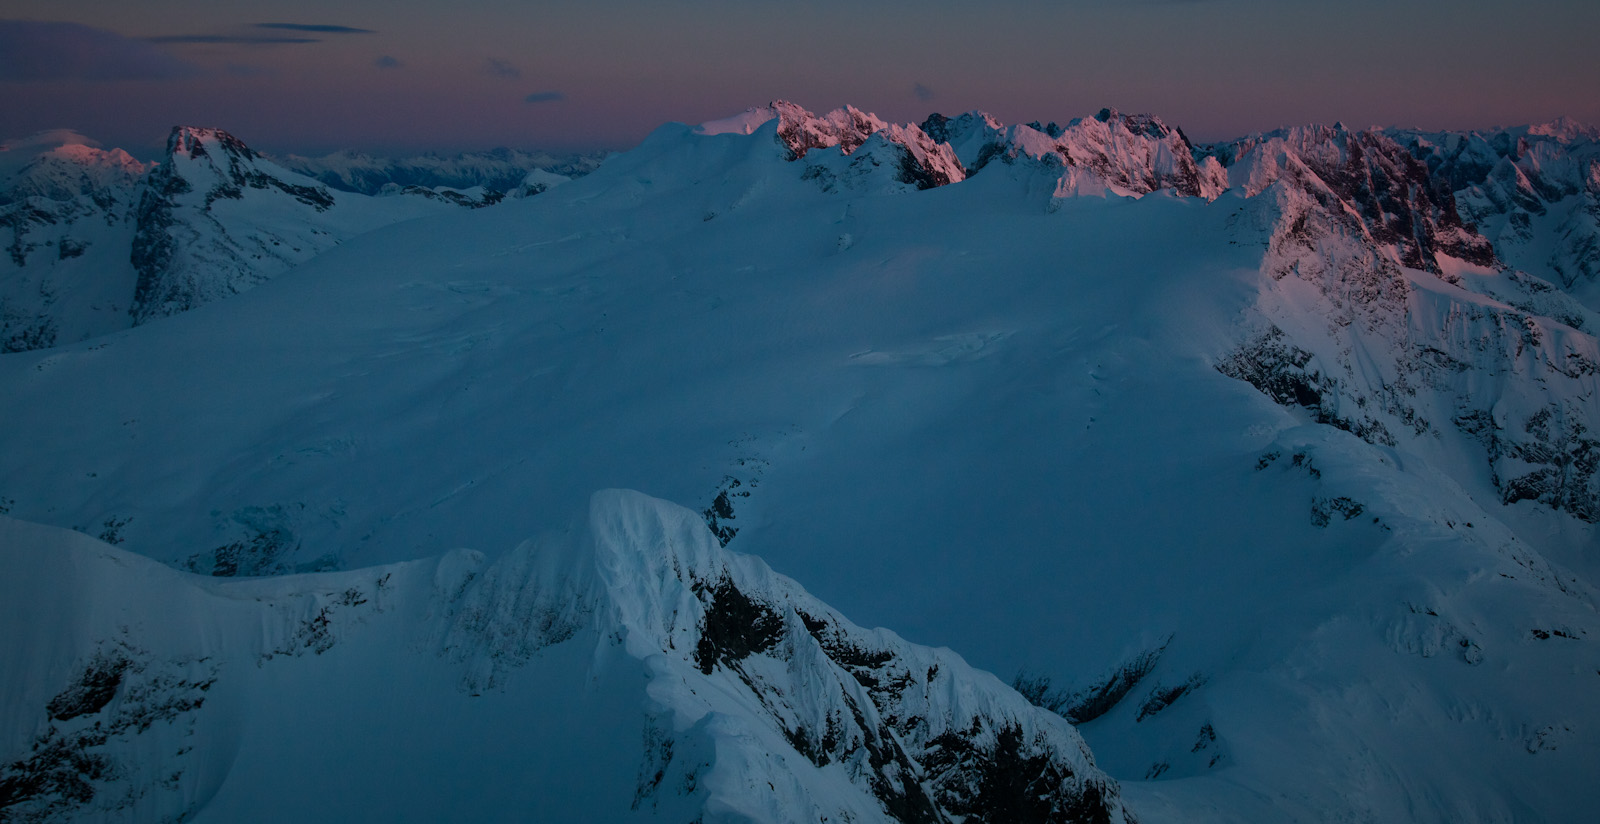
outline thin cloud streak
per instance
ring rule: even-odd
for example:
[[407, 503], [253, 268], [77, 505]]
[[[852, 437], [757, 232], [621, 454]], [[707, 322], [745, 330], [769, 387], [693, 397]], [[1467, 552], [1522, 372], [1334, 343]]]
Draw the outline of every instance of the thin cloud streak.
[[320, 38], [238, 35], [169, 35], [144, 38], [145, 42], [160, 44], [228, 44], [251, 45], [293, 44], [301, 44], [322, 42]]
[[332, 34], [377, 34], [376, 30], [337, 25], [323, 24], [273, 23], [256, 23], [256, 28]]

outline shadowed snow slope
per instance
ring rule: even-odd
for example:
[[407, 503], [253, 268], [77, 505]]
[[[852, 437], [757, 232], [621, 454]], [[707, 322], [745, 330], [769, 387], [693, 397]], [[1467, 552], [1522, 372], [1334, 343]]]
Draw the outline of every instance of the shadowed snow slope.
[[[1113, 113], [1072, 124], [1006, 127], [979, 113], [892, 129], [856, 109], [819, 117], [775, 106], [701, 129], [674, 123], [591, 173], [533, 198], [381, 228], [347, 241], [243, 294], [91, 342], [0, 357], [0, 505], [14, 517], [78, 530], [193, 574], [286, 577], [214, 584], [142, 563], [137, 568], [238, 605], [280, 590], [304, 620], [366, 613], [330, 604], [391, 572], [395, 587], [460, 594], [405, 596], [406, 610], [435, 612], [378, 642], [267, 662], [249, 678], [308, 678], [208, 734], [207, 746], [240, 748], [232, 779], [289, 768], [317, 724], [289, 724], [293, 703], [385, 659], [389, 649], [426, 685], [341, 708], [371, 726], [338, 742], [319, 788], [360, 779], [364, 740], [411, 753], [400, 730], [367, 735], [391, 717], [421, 718], [418, 738], [484, 735], [495, 768], [432, 764], [509, 805], [525, 800], [513, 770], [554, 776], [582, 761], [644, 813], [784, 819], [791, 808], [910, 820], [981, 813], [1025, 820], [981, 791], [1016, 773], [972, 778], [988, 764], [1032, 765], [1073, 819], [1093, 796], [1144, 821], [1401, 820], [1433, 822], [1578, 821], [1600, 804], [1596, 521], [1600, 519], [1600, 319], [1567, 287], [1510, 267], [1470, 226], [1443, 175], [1394, 135], [1311, 128], [1203, 148], [1154, 118]], [[955, 651], [1076, 725], [1113, 784], [1100, 781], [1066, 729], [1022, 712], [987, 676], [887, 635], [856, 630], [751, 559], [720, 553], [717, 544], [761, 558], [852, 619]], [[103, 640], [86, 636], [45, 674], [23, 677], [3, 759], [27, 759], [44, 711]], [[300, 802], [195, 770], [173, 790], [219, 814]], [[500, 552], [582, 510], [592, 489], [637, 488], [699, 514], [608, 492], [567, 550]], [[920, 156], [957, 159], [963, 179], [930, 188]], [[248, 633], [252, 649], [275, 650], [294, 622]], [[622, 547], [647, 547], [651, 574], [611, 560]], [[584, 724], [596, 724], [594, 751], [564, 753]], [[532, 725], [514, 758], [510, 715]], [[213, 675], [179, 667], [169, 677], [195, 683]], [[221, 672], [203, 711], [230, 693]], [[172, 655], [209, 655], [199, 639]]]

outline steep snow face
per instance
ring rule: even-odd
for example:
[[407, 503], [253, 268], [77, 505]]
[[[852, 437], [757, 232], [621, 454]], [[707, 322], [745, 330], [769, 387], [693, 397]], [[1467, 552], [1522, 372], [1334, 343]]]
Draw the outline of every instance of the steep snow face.
[[73, 341], [125, 327], [134, 278], [127, 256], [141, 180], [149, 168], [120, 150], [101, 150], [85, 137], [69, 132], [52, 132], [0, 146], [0, 229], [11, 233], [0, 266], [0, 352], [20, 351]]
[[[340, 573], [222, 584], [177, 573], [73, 533], [0, 518], [0, 582], [8, 612], [41, 615], [0, 639], [6, 714], [0, 720], [0, 810], [24, 820], [216, 821], [325, 815], [330, 802], [388, 820], [493, 819], [534, 808], [588, 820], [1005, 822], [1017, 820], [1127, 822], [1117, 784], [1098, 770], [1081, 739], [1068, 724], [950, 652], [909, 644], [886, 630], [863, 630], [758, 560], [721, 550], [696, 513], [636, 493], [612, 490], [594, 495], [585, 524], [566, 535], [524, 544], [492, 563], [466, 549], [426, 561]], [[413, 702], [430, 716], [466, 722], [430, 724], [426, 744], [390, 749], [371, 739], [376, 723], [415, 729], [418, 719], [384, 719], [385, 710]], [[505, 772], [502, 749], [513, 737], [524, 742], [515, 768], [533, 772], [518, 791], [494, 786]], [[338, 799], [280, 788], [315, 786], [326, 769], [340, 776]], [[525, 736], [575, 725], [586, 742]], [[498, 734], [466, 710], [481, 702], [492, 705]], [[401, 791], [393, 779], [411, 775], [436, 778]], [[280, 726], [286, 715], [323, 720]], [[587, 680], [571, 665], [590, 659]]]

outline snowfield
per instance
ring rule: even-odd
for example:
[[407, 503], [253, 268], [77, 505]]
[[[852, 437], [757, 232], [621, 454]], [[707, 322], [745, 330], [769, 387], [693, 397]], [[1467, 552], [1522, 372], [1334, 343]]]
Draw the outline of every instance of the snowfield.
[[[1079, 821], [1577, 821], [1600, 804], [1600, 616], [1596, 615], [1600, 356], [1592, 255], [1570, 238], [1600, 191], [1593, 135], [1573, 127], [1448, 136], [1301, 128], [1203, 148], [1156, 118], [1107, 112], [1065, 125], [1006, 126], [981, 113], [896, 126], [849, 107], [824, 116], [780, 102], [714, 124], [664, 126], [637, 148], [536, 196], [355, 229], [249, 286], [126, 330], [0, 357], [0, 621], [0, 811], [19, 820], [266, 820]], [[287, 226], [293, 192], [269, 183], [270, 211]]]

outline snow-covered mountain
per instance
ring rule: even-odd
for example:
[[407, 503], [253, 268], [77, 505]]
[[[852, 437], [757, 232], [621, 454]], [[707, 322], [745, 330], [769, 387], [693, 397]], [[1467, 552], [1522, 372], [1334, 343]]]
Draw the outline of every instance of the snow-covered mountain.
[[349, 239], [380, 226], [436, 212], [446, 202], [434, 197], [375, 198], [334, 192], [315, 182], [275, 165], [223, 130], [180, 127], [171, 134], [165, 159], [151, 172], [141, 195], [130, 260], [137, 275], [131, 312], [135, 324], [174, 314], [247, 290]]
[[127, 326], [134, 283], [128, 256], [142, 180], [151, 167], [118, 150], [105, 151], [83, 136], [68, 132], [52, 132], [5, 144], [0, 152], [0, 226], [11, 234], [0, 267], [0, 353], [47, 347], [109, 332]]
[[[698, 127], [672, 123], [591, 173], [538, 196], [369, 230], [236, 297], [107, 339], [0, 357], [0, 508], [5, 509], [6, 636], [0, 783], [28, 816], [267, 819], [377, 810], [382, 818], [517, 817], [530, 808], [584, 820], [1580, 821], [1600, 800], [1590, 778], [1600, 757], [1596, 398], [1600, 353], [1583, 284], [1527, 270], [1472, 200], [1490, 178], [1434, 148], [1469, 138], [1306, 126], [1204, 147], [1156, 118], [1110, 112], [1066, 124], [1005, 125], [981, 112], [896, 125], [850, 107], [822, 115], [780, 102]], [[1561, 124], [1528, 129], [1488, 166], [1542, 179], [1582, 181], [1594, 136]], [[308, 205], [269, 181], [259, 192], [291, 214]]]
[[276, 161], [283, 167], [315, 179], [333, 189], [372, 195], [413, 187], [464, 190], [476, 188], [513, 196], [588, 174], [600, 165], [607, 153], [595, 152], [564, 155], [502, 148], [486, 151], [444, 155], [434, 154], [403, 158], [381, 157], [354, 150], [346, 150], [319, 157], [288, 155]]
[[[723, 551], [695, 512], [631, 492], [597, 492], [586, 517], [570, 533], [524, 544], [494, 561], [464, 549], [430, 560], [349, 572], [225, 583], [180, 573], [77, 534], [0, 518], [0, 581], [9, 613], [40, 616], [4, 636], [6, 715], [0, 737], [33, 745], [0, 772], [0, 807], [11, 820], [275, 820], [353, 816], [389, 820], [496, 820], [517, 810], [603, 822], [649, 818], [738, 820], [897, 820], [914, 822], [1046, 820], [1127, 821], [1115, 783], [1099, 771], [1073, 727], [949, 652], [909, 644], [887, 631], [859, 628], [756, 559]], [[393, 735], [409, 706], [432, 718], [427, 736]], [[439, 788], [439, 753], [458, 752], [450, 788]], [[339, 782], [340, 799], [280, 789]]]
[[[51, 132], [6, 144], [0, 154], [0, 229], [11, 230], [6, 259], [0, 267], [0, 351], [22, 351], [81, 341], [179, 312], [246, 290], [352, 237], [383, 225], [424, 216], [457, 206], [476, 208], [498, 202], [510, 188], [517, 196], [533, 195], [568, 179], [535, 167], [518, 173], [513, 187], [492, 188], [506, 174], [545, 156], [506, 152], [438, 171], [431, 179], [414, 173], [405, 186], [394, 184], [366, 195], [340, 191], [273, 162], [222, 130], [180, 127], [173, 131], [161, 162], [142, 164], [120, 150], [101, 150], [89, 139], [71, 132]], [[585, 157], [565, 168], [577, 175], [592, 167]], [[391, 177], [404, 176], [404, 165], [391, 168]], [[466, 184], [452, 188], [430, 179]]]
[[1600, 309], [1600, 130], [1564, 119], [1541, 125], [1482, 133], [1402, 133], [1397, 135], [1456, 196], [1463, 217], [1475, 223], [1480, 233], [1493, 242], [1500, 261], [1552, 283], [1577, 297], [1590, 309]]

